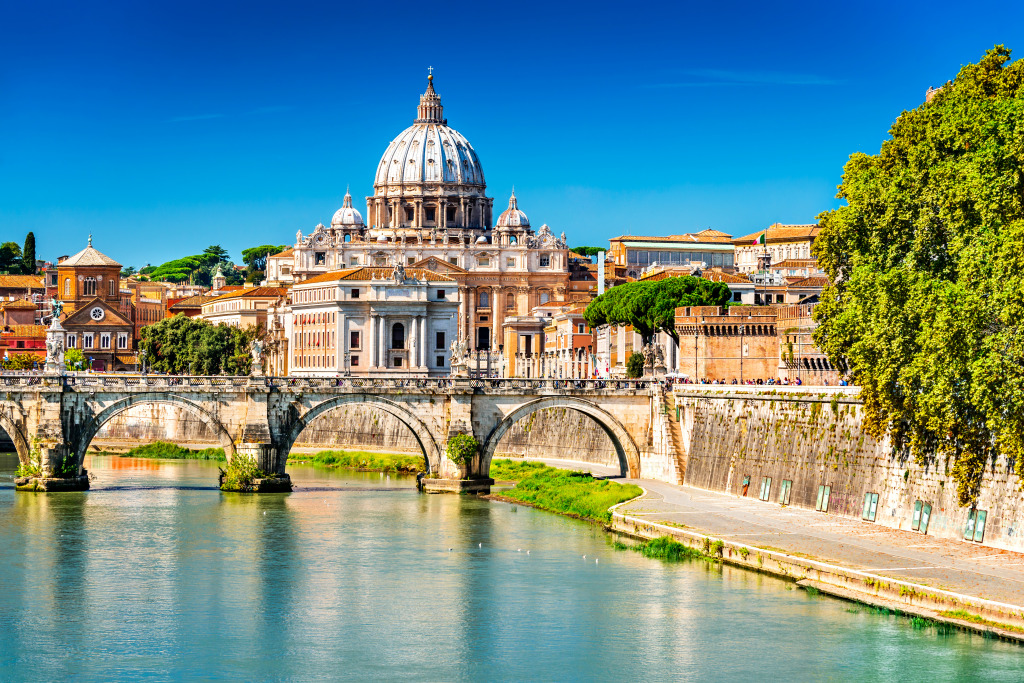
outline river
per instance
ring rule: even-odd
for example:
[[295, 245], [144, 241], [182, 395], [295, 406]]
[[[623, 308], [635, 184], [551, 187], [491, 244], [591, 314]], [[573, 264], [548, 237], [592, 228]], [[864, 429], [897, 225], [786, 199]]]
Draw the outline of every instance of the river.
[[925, 680], [1024, 680], [1024, 652], [1017, 646], [958, 632], [948, 634], [835, 599], [810, 595], [779, 579], [699, 561], [670, 565], [611, 547], [600, 528], [548, 513], [468, 496], [418, 494], [411, 478], [289, 466], [296, 488], [292, 494], [249, 495], [220, 493], [215, 463], [89, 456], [94, 488], [87, 493], [14, 494], [15, 456], [0, 454], [0, 587], [0, 680], [81, 681], [203, 679], [272, 680], [395, 679], [426, 680]]

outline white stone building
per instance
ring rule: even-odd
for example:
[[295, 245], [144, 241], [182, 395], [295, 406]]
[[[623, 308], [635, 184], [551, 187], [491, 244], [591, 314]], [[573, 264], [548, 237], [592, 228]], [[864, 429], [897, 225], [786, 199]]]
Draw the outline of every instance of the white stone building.
[[450, 346], [455, 337], [459, 304], [456, 283], [451, 277], [422, 268], [406, 268], [400, 265], [394, 268], [359, 267], [329, 272], [309, 278], [292, 287], [290, 308], [284, 312], [284, 336], [288, 341], [288, 363], [290, 376], [363, 376], [414, 375], [426, 377], [445, 376], [450, 373]]

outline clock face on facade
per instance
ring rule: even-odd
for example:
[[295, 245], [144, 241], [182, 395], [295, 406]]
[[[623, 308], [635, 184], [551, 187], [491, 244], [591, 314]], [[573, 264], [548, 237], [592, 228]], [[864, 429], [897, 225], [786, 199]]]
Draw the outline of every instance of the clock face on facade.
[[90, 317], [94, 320], [99, 321], [103, 319], [105, 315], [104, 309], [98, 306], [91, 309], [90, 313]]

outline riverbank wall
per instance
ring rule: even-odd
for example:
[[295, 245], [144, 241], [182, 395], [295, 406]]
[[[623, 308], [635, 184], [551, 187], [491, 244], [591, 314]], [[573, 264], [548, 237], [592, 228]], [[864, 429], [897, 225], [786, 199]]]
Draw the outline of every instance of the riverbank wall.
[[[975, 508], [959, 506], [950, 462], [934, 460], [923, 464], [892, 453], [888, 441], [876, 441], [863, 428], [863, 408], [855, 388], [799, 387], [761, 388], [749, 391], [742, 387], [682, 387], [674, 389], [675, 413], [667, 417], [677, 422], [681, 437], [679, 477], [675, 483], [810, 509], [939, 537], [963, 539], [969, 527], [973, 528], [970, 542], [1024, 552], [1024, 495], [1010, 463], [1001, 456], [987, 468]], [[984, 512], [984, 530], [979, 519]]]

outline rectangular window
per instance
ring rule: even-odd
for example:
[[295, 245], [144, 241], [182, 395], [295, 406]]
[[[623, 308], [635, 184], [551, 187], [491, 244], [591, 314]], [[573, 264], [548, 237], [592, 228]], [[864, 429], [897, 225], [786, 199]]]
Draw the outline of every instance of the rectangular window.
[[583, 323], [579, 323], [578, 326], [578, 333], [580, 334], [584, 334], [585, 332], [585, 324]]
[[816, 507], [816, 511], [827, 512], [828, 509], [831, 487], [830, 485], [819, 485]]
[[359, 356], [355, 355], [351, 357], [351, 362], [350, 360], [351, 367], [358, 367], [359, 365]]
[[445, 298], [445, 290], [441, 289], [437, 290], [436, 291], [436, 298], [440, 300]]
[[407, 265], [412, 265], [415, 261], [415, 257], [407, 257]]
[[436, 366], [439, 367], [443, 367], [444, 365], [444, 356], [436, 356]]
[[326, 252], [315, 252], [315, 265], [326, 265]]
[[444, 331], [437, 331], [435, 339], [435, 349], [445, 349], [446, 335]]
[[425, 210], [426, 221], [431, 222], [435, 222], [435, 208], [431, 207], [427, 207]]
[[768, 501], [770, 497], [770, 493], [772, 478], [770, 477], [763, 477], [760, 492], [759, 499], [763, 501]]
[[448, 261], [452, 264], [457, 264], [457, 257], [449, 257]]
[[865, 494], [862, 518], [867, 521], [875, 521], [879, 494], [870, 492]]
[[779, 497], [779, 503], [784, 506], [789, 505], [792, 485], [792, 480], [783, 480], [781, 483]]
[[395, 357], [393, 361], [393, 367], [402, 367], [402, 358], [400, 357]]
[[355, 266], [360, 264], [360, 260], [358, 256], [352, 256], [350, 259], [350, 265], [351, 265]]
[[360, 331], [350, 331], [350, 349], [356, 349], [360, 348]]
[[478, 258], [478, 263], [480, 267], [489, 267], [489, 258]]
[[540, 259], [540, 267], [550, 267], [550, 257], [548, 256], [541, 256]]
[[507, 258], [507, 267], [510, 268], [514, 268], [515, 266], [515, 258]]
[[356, 299], [360, 297], [360, 291], [358, 288], [355, 288], [351, 289], [351, 297], [352, 299]]
[[736, 292], [734, 293], [733, 294], [733, 301], [736, 302], [741, 302], [741, 294], [740, 292]]
[[919, 530], [921, 521], [921, 514], [923, 503], [919, 499], [915, 503], [913, 513], [911, 529], [915, 531]]

